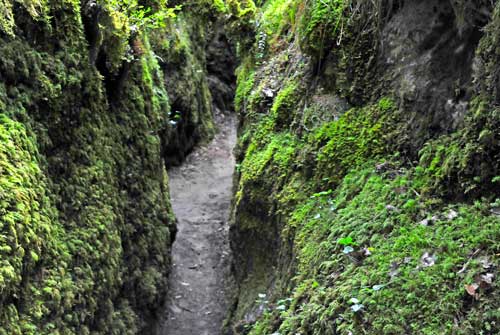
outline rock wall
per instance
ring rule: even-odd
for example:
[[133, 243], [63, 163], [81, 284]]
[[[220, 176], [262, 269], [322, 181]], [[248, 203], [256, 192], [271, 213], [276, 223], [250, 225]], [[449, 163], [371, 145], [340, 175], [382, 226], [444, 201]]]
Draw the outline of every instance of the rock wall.
[[494, 46], [497, 41], [500, 7], [495, 1], [328, 1], [268, 0], [241, 8], [250, 8], [251, 17], [239, 23], [241, 60], [235, 104], [240, 118], [237, 183], [231, 232], [235, 276], [239, 287], [226, 332], [240, 334], [498, 334], [499, 291], [495, 281], [498, 276], [499, 200], [498, 186], [500, 115], [498, 111], [498, 53]]
[[175, 222], [169, 203], [166, 165], [178, 161], [195, 143], [209, 139], [213, 132], [211, 96], [209, 92], [205, 61], [203, 29], [205, 16], [193, 17], [189, 8], [175, 14], [158, 2], [149, 4], [154, 11], [145, 12], [131, 3], [116, 1], [31, 0], [21, 1], [0, 1], [0, 304], [0, 334], [143, 334], [167, 295], [167, 277], [170, 265], [170, 247], [175, 231]]

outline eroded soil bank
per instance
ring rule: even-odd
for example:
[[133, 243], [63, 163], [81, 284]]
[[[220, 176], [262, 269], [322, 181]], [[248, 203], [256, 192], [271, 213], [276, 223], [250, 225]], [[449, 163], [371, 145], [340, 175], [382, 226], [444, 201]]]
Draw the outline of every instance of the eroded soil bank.
[[164, 319], [155, 332], [160, 335], [220, 335], [220, 329], [227, 310], [226, 292], [230, 284], [228, 232], [228, 222], [232, 193], [232, 179], [235, 163], [232, 152], [236, 139], [235, 115], [218, 113], [215, 123], [219, 125], [219, 130], [213, 141], [208, 145], [195, 149], [182, 166], [173, 168], [169, 171], [172, 205], [178, 221], [178, 230], [172, 252], [173, 265], [169, 283], [169, 295], [165, 310]]

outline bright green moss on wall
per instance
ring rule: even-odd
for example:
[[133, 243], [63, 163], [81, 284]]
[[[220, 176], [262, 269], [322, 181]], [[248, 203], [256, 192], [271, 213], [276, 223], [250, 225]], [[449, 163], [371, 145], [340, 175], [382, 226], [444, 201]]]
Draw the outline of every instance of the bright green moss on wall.
[[274, 0], [272, 1], [266, 1], [262, 10], [262, 16], [259, 21], [260, 25], [260, 30], [266, 33], [268, 36], [273, 37], [279, 36], [284, 34], [286, 30], [295, 27], [297, 12], [299, 5], [299, 1], [295, 0]]
[[[500, 332], [497, 276], [500, 220], [498, 216], [499, 120], [496, 92], [487, 73], [498, 66], [496, 54], [487, 44], [496, 38], [496, 19], [490, 24], [478, 50], [483, 54], [479, 73], [489, 85], [471, 101], [468, 114], [460, 129], [447, 134], [440, 134], [413, 153], [406, 151], [412, 135], [405, 130], [410, 122], [399, 101], [381, 87], [366, 60], [376, 53], [372, 2], [353, 2], [360, 7], [345, 7], [345, 2], [309, 1], [296, 8], [296, 30], [281, 29], [272, 19], [266, 29], [257, 27], [256, 44], [248, 51], [240, 72], [237, 102], [240, 113], [240, 135], [236, 153], [239, 159], [237, 196], [233, 213], [232, 237], [237, 279], [241, 285], [239, 299], [232, 317], [235, 334], [437, 334], [494, 334]], [[283, 15], [285, 1], [270, 1], [262, 4], [261, 13], [268, 17], [277, 16], [285, 28], [291, 25]], [[282, 43], [275, 48], [259, 48], [259, 38], [266, 30]]]
[[[0, 195], [0, 251], [1, 255], [0, 268], [0, 289], [2, 293], [0, 317], [2, 321], [1, 334], [29, 334], [52, 333], [61, 325], [56, 321], [51, 321], [56, 314], [60, 314], [74, 303], [75, 284], [67, 270], [68, 264], [71, 260], [68, 247], [64, 240], [64, 231], [57, 217], [57, 213], [50, 200], [45, 176], [39, 166], [39, 156], [35, 140], [28, 135], [23, 125], [2, 114], [0, 118], [0, 184], [2, 191]], [[9, 297], [19, 297], [15, 300], [9, 299]]]
[[378, 104], [359, 109], [353, 109], [341, 116], [339, 120], [324, 124], [311, 135], [314, 141], [322, 146], [317, 152], [318, 176], [321, 179], [325, 178], [333, 185], [339, 182], [348, 170], [353, 167], [358, 166], [368, 159], [380, 156], [389, 151], [390, 147], [391, 136], [394, 136], [396, 120], [393, 115], [396, 111], [390, 99], [384, 98]]
[[[494, 259], [499, 247], [498, 215], [492, 213], [499, 200], [491, 197], [472, 204], [448, 203], [438, 196], [435, 171], [444, 162], [454, 162], [458, 154], [464, 158], [470, 157], [467, 151], [452, 149], [461, 142], [453, 136], [443, 140], [451, 143], [434, 164], [407, 168], [395, 158], [386, 159], [397, 120], [390, 117], [397, 110], [391, 99], [383, 98], [377, 104], [347, 112], [338, 119], [313, 130], [310, 135], [301, 139], [290, 133], [275, 132], [273, 118], [266, 118], [252, 127], [249, 144], [239, 170], [241, 174], [236, 206], [237, 227], [258, 238], [266, 238], [275, 224], [268, 218], [264, 224], [255, 217], [255, 203], [267, 210], [268, 217], [281, 216], [280, 238], [283, 242], [291, 240], [297, 269], [291, 276], [292, 285], [287, 288], [278, 282], [271, 291], [265, 282], [289, 276], [277, 274], [271, 280], [267, 269], [257, 265], [280, 266], [267, 259], [260, 259], [258, 254], [250, 254], [255, 264], [249, 278], [253, 280], [268, 278], [258, 287], [245, 285], [245, 294], [236, 315], [242, 318], [245, 314], [244, 309], [253, 310], [248, 299], [265, 311], [255, 324], [248, 325], [252, 330], [249, 334], [294, 333], [332, 334], [342, 333], [397, 334], [408, 332], [423, 334], [474, 334], [478, 329], [484, 333], [498, 332], [498, 293], [494, 284], [480, 281], [494, 273], [498, 265]], [[474, 298], [465, 289], [466, 285], [483, 285]], [[308, 179], [304, 168], [312, 164], [314, 171]], [[317, 160], [312, 163], [306, 160], [317, 150]], [[268, 303], [257, 297], [266, 292]], [[498, 119], [490, 115], [490, 123]]]
[[347, 2], [343, 0], [330, 0], [326, 1], [320, 0], [315, 0], [307, 3], [304, 14], [301, 16], [300, 27], [301, 44], [304, 50], [310, 53], [321, 57], [322, 52], [329, 48], [342, 32], [344, 28], [344, 20], [343, 13]]
[[232, 15], [234, 15], [239, 18], [245, 20], [251, 19], [254, 15], [257, 9], [257, 8], [253, 0], [226, 0], [226, 7]]
[[244, 104], [247, 97], [249, 96], [254, 84], [254, 77], [255, 73], [249, 65], [250, 59], [248, 59], [244, 62], [240, 66], [237, 71], [237, 82], [238, 82], [236, 91], [235, 96], [235, 108], [237, 112], [244, 112]]
[[293, 119], [293, 112], [300, 100], [300, 91], [298, 85], [296, 81], [292, 81], [283, 87], [277, 95], [275, 99], [271, 108], [271, 114], [275, 121], [277, 127], [282, 127], [288, 125]]
[[[175, 221], [169, 203], [168, 181], [164, 159], [164, 148], [173, 130], [170, 123], [169, 76], [164, 66], [165, 60], [160, 55], [176, 27], [172, 24], [153, 32], [144, 27], [132, 37], [131, 24], [136, 18], [124, 7], [106, 7], [98, 18], [87, 8], [80, 8], [80, 3], [48, 1], [46, 5], [51, 24], [33, 19], [31, 13], [16, 11], [14, 36], [0, 35], [0, 108], [0, 190], [0, 334], [80, 334], [134, 334], [148, 332], [155, 315], [167, 294], [167, 279], [170, 268], [170, 248]], [[199, 81], [184, 92], [186, 97], [200, 97], [184, 115], [197, 121], [192, 127], [205, 137], [211, 134], [210, 96], [202, 70], [197, 77]], [[188, 37], [183, 51], [194, 55], [189, 64], [177, 63], [177, 70], [192, 74], [204, 68], [204, 54], [198, 54]], [[185, 78], [173, 78], [182, 89], [192, 78], [186, 74]], [[190, 24], [186, 18], [174, 21], [181, 31]]]
[[[15, 15], [13, 10], [14, 6], [14, 1], [8, 0], [2, 0], [0, 3], [0, 30], [8, 35], [12, 36], [14, 35], [15, 21]], [[39, 20], [47, 20], [48, 9], [48, 5], [46, 0], [23, 0], [15, 2], [19, 4], [28, 12], [32, 19]]]
[[489, 193], [499, 186], [493, 181], [498, 174], [500, 135], [497, 131], [500, 127], [500, 112], [498, 108], [490, 107], [477, 99], [471, 106], [471, 115], [469, 115], [464, 128], [450, 136], [444, 136], [434, 141], [428, 142], [422, 149], [420, 153], [420, 162], [425, 167], [428, 177], [427, 181], [433, 189], [439, 189], [443, 194], [450, 195], [463, 192], [464, 196], [477, 196], [483, 193]]

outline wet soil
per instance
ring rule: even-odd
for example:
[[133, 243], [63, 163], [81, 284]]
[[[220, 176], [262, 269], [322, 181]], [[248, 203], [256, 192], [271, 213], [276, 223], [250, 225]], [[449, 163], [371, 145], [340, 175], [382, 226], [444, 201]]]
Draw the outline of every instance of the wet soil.
[[227, 311], [227, 294], [231, 285], [230, 274], [230, 259], [228, 237], [228, 223], [232, 194], [232, 179], [235, 163], [232, 151], [236, 141], [236, 128], [234, 115], [218, 113], [216, 120], [219, 130], [213, 141], [207, 145], [195, 149], [188, 157], [184, 164], [169, 171], [170, 183], [170, 191], [173, 209], [178, 221], [178, 231], [172, 251], [173, 267], [169, 282], [169, 296], [165, 309], [165, 318], [160, 324], [156, 332], [159, 335], [220, 335], [222, 324]]

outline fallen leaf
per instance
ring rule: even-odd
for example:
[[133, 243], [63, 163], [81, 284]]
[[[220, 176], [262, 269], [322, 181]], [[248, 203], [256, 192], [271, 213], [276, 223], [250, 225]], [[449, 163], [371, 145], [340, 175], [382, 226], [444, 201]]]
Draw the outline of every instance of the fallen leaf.
[[398, 208], [392, 205], [387, 205], [386, 208], [388, 211], [392, 211], [397, 212], [398, 210]]
[[371, 248], [363, 248], [362, 251], [364, 256], [368, 256], [372, 255]]
[[274, 96], [274, 92], [270, 89], [269, 88], [265, 88], [263, 91], [264, 95], [267, 97], [272, 98]]
[[465, 285], [465, 289], [469, 295], [477, 299], [478, 297], [477, 293], [476, 292], [479, 287], [479, 285], [475, 283], [469, 285]]
[[500, 207], [494, 207], [489, 211], [495, 215], [500, 216]]
[[486, 256], [479, 258], [479, 263], [482, 265], [483, 269], [490, 269], [492, 266], [492, 264], [487, 256]]
[[364, 308], [364, 305], [360, 304], [354, 304], [356, 305], [352, 305], [351, 308], [354, 312], [358, 312]]
[[428, 226], [430, 222], [430, 220], [428, 219], [424, 219], [418, 223], [423, 226]]
[[389, 273], [390, 277], [392, 278], [396, 277], [399, 273], [399, 271], [400, 263], [396, 262], [392, 262], [391, 265], [391, 267]]
[[344, 254], [349, 254], [353, 252], [354, 250], [354, 248], [350, 246], [346, 246], [343, 251]]
[[358, 304], [359, 302], [360, 301], [356, 298], [352, 298], [348, 301], [354, 304]]
[[389, 166], [390, 168], [390, 164], [387, 162], [382, 162], [384, 163], [376, 164], [375, 168], [377, 172], [382, 172], [386, 171]]
[[430, 218], [426, 218], [419, 222], [420, 225], [425, 226], [431, 225], [435, 223], [439, 219], [438, 216], [435, 215]]

